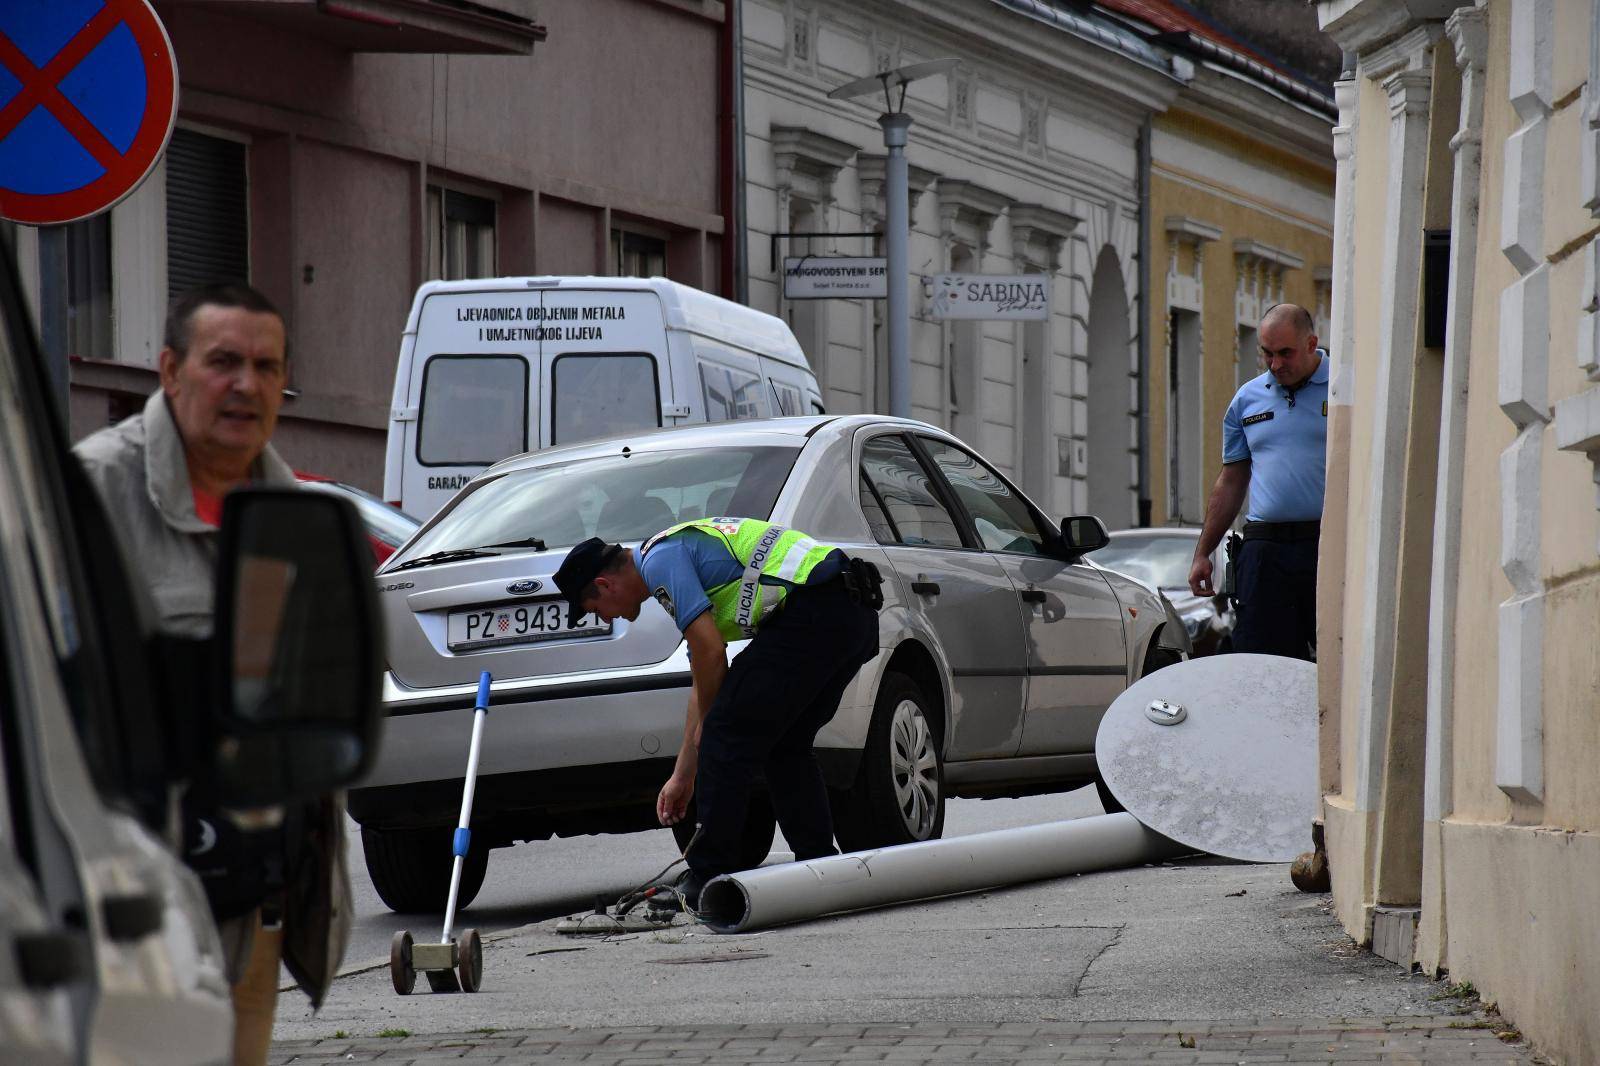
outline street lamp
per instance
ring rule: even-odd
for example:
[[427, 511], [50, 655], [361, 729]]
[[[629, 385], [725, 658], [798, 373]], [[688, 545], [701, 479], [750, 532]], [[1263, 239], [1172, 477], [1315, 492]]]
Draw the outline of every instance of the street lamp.
[[886, 218], [889, 414], [899, 417], [911, 416], [911, 386], [909, 353], [908, 258], [908, 167], [904, 149], [913, 119], [903, 111], [907, 84], [922, 77], [946, 73], [957, 66], [958, 59], [947, 58], [913, 64], [867, 76], [839, 87], [827, 94], [830, 99], [852, 99], [881, 89], [885, 99], [885, 112], [878, 117], [886, 150]]

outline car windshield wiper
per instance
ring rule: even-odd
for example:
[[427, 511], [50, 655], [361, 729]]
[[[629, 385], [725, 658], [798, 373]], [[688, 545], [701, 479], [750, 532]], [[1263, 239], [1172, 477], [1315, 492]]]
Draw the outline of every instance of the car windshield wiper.
[[531, 537], [470, 548], [444, 550], [404, 562], [394, 568], [393, 572], [444, 562], [498, 555], [497, 548], [530, 547], [540, 551], [546, 550], [546, 543], [541, 538]]
[[530, 547], [540, 551], [546, 550], [546, 544], [542, 539], [534, 537], [519, 539], [483, 546], [487, 548], [505, 548]]
[[406, 561], [395, 567], [390, 573], [445, 562], [497, 555], [500, 553], [482, 548], [465, 548], [444, 550]]

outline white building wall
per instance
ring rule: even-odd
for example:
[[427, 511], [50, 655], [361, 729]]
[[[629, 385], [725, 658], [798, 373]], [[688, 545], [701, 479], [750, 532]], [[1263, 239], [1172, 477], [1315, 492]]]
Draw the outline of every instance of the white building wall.
[[[872, 238], [831, 236], [772, 246], [772, 234], [790, 229], [796, 201], [810, 206], [812, 223], [834, 235], [882, 229], [880, 98], [829, 101], [828, 90], [877, 70], [952, 55], [962, 62], [950, 75], [926, 78], [909, 86], [912, 201], [909, 264], [914, 278], [961, 268], [996, 274], [1052, 273], [1052, 317], [1033, 332], [1011, 323], [945, 324], [928, 319], [922, 285], [911, 285], [912, 415], [958, 432], [1057, 516], [1085, 510], [1090, 479], [1105, 477], [1128, 493], [1128, 506], [1103, 517], [1117, 527], [1136, 514], [1129, 471], [1136, 468], [1137, 454], [1091, 455], [1088, 449], [1088, 316], [1095, 265], [1106, 244], [1115, 249], [1131, 311], [1137, 299], [1137, 138], [1145, 116], [1166, 106], [1179, 83], [1152, 65], [986, 0], [743, 0], [749, 294], [751, 305], [789, 319], [813, 363], [831, 413], [886, 410], [884, 301], [822, 301], [809, 308], [781, 297], [778, 269], [785, 254], [881, 255]], [[1023, 357], [1031, 336], [1046, 363], [1034, 373]], [[976, 357], [976, 366], [950, 366], [952, 347]], [[1137, 411], [1130, 410], [1124, 440], [1137, 442]], [[1036, 403], [1026, 393], [1033, 382], [1043, 391]], [[962, 410], [952, 411], [952, 383]]]

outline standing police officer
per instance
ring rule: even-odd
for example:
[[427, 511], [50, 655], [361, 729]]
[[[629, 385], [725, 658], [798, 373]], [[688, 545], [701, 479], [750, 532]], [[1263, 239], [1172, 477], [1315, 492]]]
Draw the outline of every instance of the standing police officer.
[[[876, 607], [881, 604], [876, 569], [798, 531], [752, 519], [720, 517], [681, 523], [651, 537], [637, 552], [593, 537], [573, 548], [554, 576], [576, 619], [587, 613], [636, 621], [643, 602], [653, 596], [673, 618], [689, 645], [692, 681], [683, 740], [672, 775], [659, 793], [656, 815], [664, 826], [682, 821], [691, 797], [696, 797], [700, 829], [686, 856], [689, 872], [679, 888], [687, 906], [698, 909], [700, 891], [710, 878], [742, 869], [738, 852], [752, 785], [764, 770], [777, 820], [798, 862], [835, 853], [831, 812], [812, 744], [819, 729], [834, 716], [847, 685], [878, 650]], [[754, 638], [729, 666], [727, 643]]]
[[1212, 491], [1188, 581], [1195, 596], [1214, 596], [1211, 555], [1248, 497], [1250, 504], [1236, 567], [1237, 624], [1232, 637], [1233, 650], [1313, 659], [1315, 651], [1317, 556], [1325, 482], [1328, 364], [1317, 344], [1312, 317], [1302, 306], [1282, 303], [1269, 308], [1258, 328], [1258, 342], [1268, 370], [1239, 388], [1224, 417], [1224, 465]]

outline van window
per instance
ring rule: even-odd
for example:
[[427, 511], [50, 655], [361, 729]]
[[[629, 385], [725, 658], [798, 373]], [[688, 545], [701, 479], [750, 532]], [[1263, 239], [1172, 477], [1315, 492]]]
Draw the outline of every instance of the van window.
[[712, 423], [743, 419], [767, 417], [768, 410], [759, 375], [750, 371], [701, 361], [699, 365], [707, 422]]
[[656, 360], [646, 353], [608, 354], [559, 355], [552, 363], [552, 444], [568, 443], [661, 425], [661, 410]]
[[776, 413], [786, 416], [794, 416], [804, 414], [804, 402], [800, 390], [793, 386], [773, 379], [771, 383]]
[[431, 357], [425, 364], [418, 422], [417, 460], [424, 466], [463, 465], [485, 465], [528, 450], [528, 399], [529, 373], [527, 360], [518, 355], [443, 355]]

